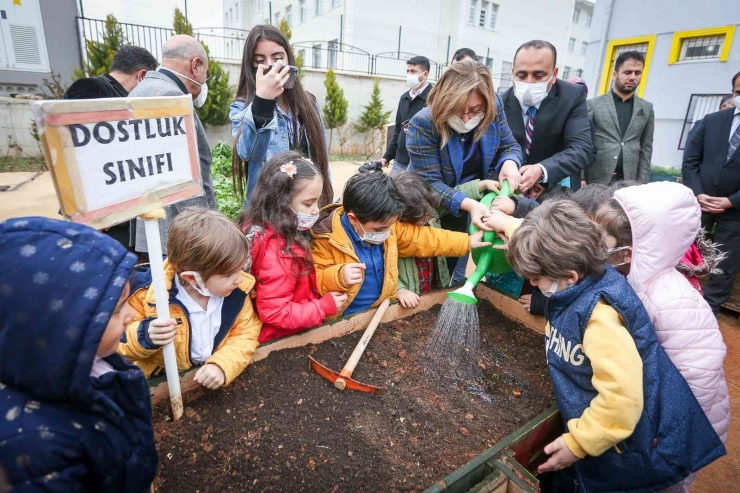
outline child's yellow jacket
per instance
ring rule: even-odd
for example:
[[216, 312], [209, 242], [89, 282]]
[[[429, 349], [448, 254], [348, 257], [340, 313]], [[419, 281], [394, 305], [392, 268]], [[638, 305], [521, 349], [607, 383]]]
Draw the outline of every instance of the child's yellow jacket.
[[[215, 338], [212, 355], [205, 364], [215, 364], [225, 373], [225, 386], [235, 379], [249, 364], [258, 345], [258, 339], [262, 324], [253, 308], [249, 295], [255, 281], [251, 275], [243, 273], [243, 279], [239, 286], [224, 300], [221, 315], [222, 326]], [[137, 316], [127, 329], [117, 351], [125, 357], [139, 366], [147, 377], [164, 372], [164, 358], [160, 347], [153, 344], [148, 335], [149, 323], [157, 318], [155, 299], [150, 269], [148, 265], [137, 266], [131, 278], [131, 295], [128, 302], [136, 309]], [[173, 268], [166, 259], [164, 265], [166, 287], [169, 293], [170, 317], [176, 320], [178, 329], [174, 342], [179, 372], [193, 367], [190, 357], [190, 345], [191, 329], [187, 311], [176, 297], [176, 287], [172, 285], [175, 275]]]

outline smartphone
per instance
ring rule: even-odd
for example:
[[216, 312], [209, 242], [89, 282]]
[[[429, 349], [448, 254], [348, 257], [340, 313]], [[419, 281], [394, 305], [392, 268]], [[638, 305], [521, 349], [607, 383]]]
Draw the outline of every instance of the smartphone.
[[[299, 68], [294, 66], [288, 65], [284, 66], [287, 67], [290, 73], [289, 79], [286, 82], [283, 87], [286, 89], [292, 89], [295, 85], [299, 72]], [[265, 72], [265, 74], [272, 70], [274, 65], [270, 65]]]

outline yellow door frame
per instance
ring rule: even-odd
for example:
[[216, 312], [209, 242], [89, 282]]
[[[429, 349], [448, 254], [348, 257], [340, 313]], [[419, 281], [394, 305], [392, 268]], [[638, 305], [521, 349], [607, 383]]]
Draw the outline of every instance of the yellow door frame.
[[601, 81], [599, 88], [599, 94], [604, 94], [609, 90], [612, 77], [610, 69], [612, 57], [617, 48], [623, 46], [636, 44], [647, 43], [648, 47], [645, 57], [645, 63], [641, 82], [636, 95], [642, 98], [646, 87], [653, 53], [654, 51], [657, 34], [648, 35], [610, 40], [607, 46]]

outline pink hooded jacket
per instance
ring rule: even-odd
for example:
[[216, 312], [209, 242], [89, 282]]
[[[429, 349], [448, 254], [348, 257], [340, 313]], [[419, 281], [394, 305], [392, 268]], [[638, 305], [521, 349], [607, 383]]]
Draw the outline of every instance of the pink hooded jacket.
[[628, 216], [632, 230], [632, 257], [630, 273], [627, 279], [643, 303], [655, 327], [658, 340], [674, 364], [686, 380], [721, 440], [726, 442], [730, 411], [728, 391], [723, 369], [726, 350], [716, 317], [700, 294], [675, 267], [695, 240], [700, 228], [700, 207], [691, 190], [679, 183], [657, 182], [644, 185], [629, 187], [617, 191], [614, 196]]

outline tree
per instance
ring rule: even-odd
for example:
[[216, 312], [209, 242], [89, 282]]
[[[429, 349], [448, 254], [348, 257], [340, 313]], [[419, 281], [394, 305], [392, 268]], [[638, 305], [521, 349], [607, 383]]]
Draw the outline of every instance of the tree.
[[[205, 43], [201, 42], [205, 50], [209, 60], [208, 96], [204, 105], [200, 108], [195, 109], [201, 121], [204, 125], [223, 125], [228, 121], [229, 107], [233, 99], [232, 91], [229, 86], [229, 75], [222, 67], [219, 62], [211, 58], [209, 49]], [[177, 7], [174, 14], [173, 29], [178, 34], [184, 34], [193, 36], [193, 27]]]
[[[288, 41], [290, 41], [292, 37], [292, 31], [290, 27], [286, 18], [282, 18], [278, 25], [278, 29], [284, 34]], [[291, 49], [293, 50], [295, 59], [296, 66], [299, 70], [299, 74], [298, 76], [301, 81], [303, 80], [304, 72], [303, 68], [304, 64], [303, 55], [299, 53], [297, 54], [291, 45]]]
[[339, 86], [333, 69], [328, 69], [324, 84], [326, 88], [327, 92], [326, 100], [323, 108], [324, 126], [330, 130], [330, 134], [329, 149], [331, 149], [334, 129], [341, 127], [347, 122], [347, 115], [348, 101], [345, 99], [343, 89]]
[[96, 41], [86, 40], [86, 50], [87, 60], [81, 69], [75, 69], [75, 78], [93, 77], [104, 74], [110, 71], [114, 57], [118, 49], [123, 45], [127, 44], [127, 39], [122, 27], [118, 23], [116, 18], [112, 14], [106, 17], [102, 41]]
[[390, 115], [392, 111], [384, 111], [383, 106], [383, 102], [380, 98], [380, 80], [376, 78], [374, 84], [370, 102], [365, 108], [359, 119], [359, 122], [355, 126], [356, 130], [360, 132], [366, 132], [365, 148], [369, 158], [375, 152], [376, 148], [375, 142], [376, 134], [380, 134], [380, 139], [382, 144], [383, 128], [388, 124]]

